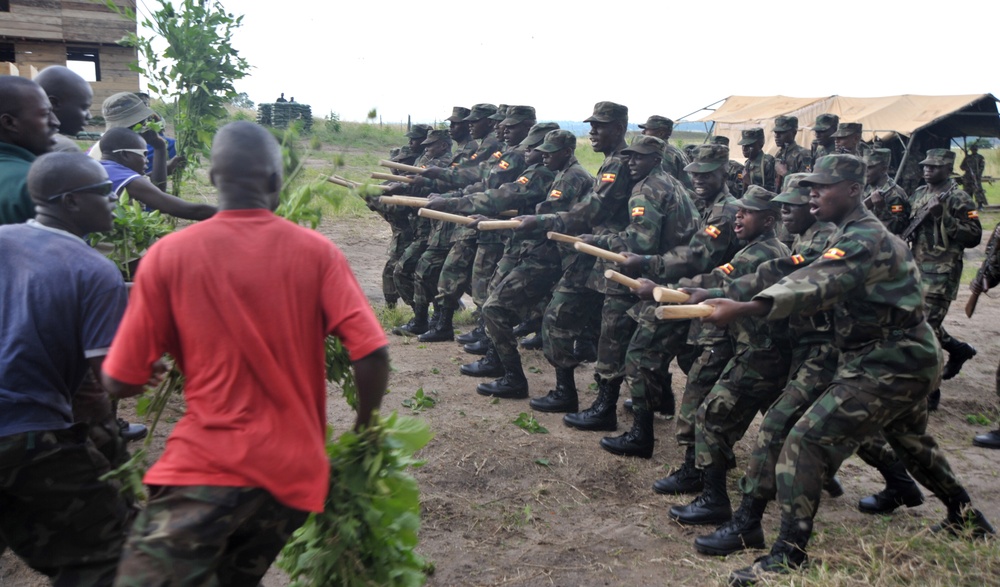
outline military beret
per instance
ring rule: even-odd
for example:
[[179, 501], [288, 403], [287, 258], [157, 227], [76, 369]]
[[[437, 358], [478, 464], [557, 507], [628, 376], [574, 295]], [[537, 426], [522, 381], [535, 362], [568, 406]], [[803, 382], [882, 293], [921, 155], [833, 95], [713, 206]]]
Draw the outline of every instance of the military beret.
[[757, 185], [751, 185], [740, 200], [737, 203], [739, 207], [749, 210], [776, 210], [780, 209], [780, 205], [773, 202], [776, 195], [762, 187]]
[[919, 162], [919, 165], [940, 166], [953, 165], [956, 159], [956, 154], [949, 149], [928, 149], [925, 159]]
[[432, 130], [432, 126], [425, 124], [415, 124], [411, 126], [411, 130], [404, 134], [406, 137], [411, 138], [418, 139], [422, 139], [426, 138], [427, 134]]
[[653, 130], [662, 129], [673, 130], [674, 123], [671, 119], [657, 115], [653, 115], [648, 118], [645, 124], [638, 124], [639, 128]]
[[729, 159], [729, 147], [722, 145], [701, 145], [694, 151], [693, 161], [683, 169], [688, 172], [709, 172], [717, 170], [724, 165], [728, 165]]
[[862, 130], [862, 123], [840, 123], [836, 132], [832, 133], [832, 137], [837, 138], [841, 138], [851, 136], [857, 134], [861, 134]]
[[794, 116], [779, 116], [774, 119], [774, 125], [773, 132], [779, 132], [794, 131], [798, 129], [798, 119]]
[[497, 113], [497, 108], [495, 105], [487, 103], [480, 103], [473, 106], [470, 112], [463, 121], [468, 122], [474, 122], [492, 116]]
[[806, 186], [801, 185], [802, 180], [809, 174], [803, 173], [795, 173], [785, 176], [782, 192], [775, 197], [772, 201], [778, 204], [782, 204], [803, 205], [809, 203], [810, 193], [810, 188]]
[[729, 137], [722, 135], [715, 135], [711, 137], [711, 144], [723, 145], [728, 147], [730, 143]]
[[559, 124], [552, 122], [546, 122], [542, 123], [538, 123], [531, 127], [528, 134], [520, 144], [523, 147], [533, 147], [542, 143], [545, 139], [547, 134], [555, 130], [559, 130]]
[[452, 111], [452, 115], [445, 120], [452, 122], [460, 122], [464, 121], [466, 117], [468, 117], [471, 112], [470, 108], [455, 106]]
[[509, 106], [506, 113], [506, 117], [501, 123], [506, 126], [510, 126], [530, 120], [533, 124], [536, 119], [535, 109], [531, 106], [518, 105], [514, 106]]
[[506, 118], [506, 114], [509, 106], [505, 104], [500, 104], [497, 108], [496, 112], [488, 118], [500, 122]]
[[754, 128], [746, 129], [742, 130], [741, 135], [742, 137], [738, 144], [741, 145], [752, 145], [765, 140], [763, 128], [756, 127]]
[[878, 148], [870, 151], [864, 158], [864, 162], [869, 166], [884, 164], [888, 165], [890, 163], [892, 156], [891, 150], [882, 148]]
[[863, 185], [866, 181], [866, 164], [860, 159], [850, 154], [835, 154], [819, 158], [813, 165], [813, 172], [802, 179], [800, 185], [808, 186], [812, 184], [829, 185], [847, 181], [856, 182]]
[[665, 144], [663, 140], [653, 136], [643, 135], [639, 135], [632, 141], [631, 145], [622, 151], [623, 153], [652, 154], [663, 156], [665, 149]]
[[609, 101], [603, 101], [595, 104], [592, 115], [582, 122], [599, 122], [628, 121], [628, 107]]
[[576, 145], [576, 137], [570, 130], [554, 130], [549, 132], [545, 135], [544, 142], [535, 149], [545, 153], [551, 153], [568, 148], [575, 151]]
[[839, 116], [828, 113], [824, 113], [818, 115], [813, 126], [813, 131], [826, 131], [837, 127], [839, 123]]
[[436, 129], [430, 131], [425, 139], [421, 144], [424, 145], [429, 145], [442, 140], [446, 140], [450, 139], [450, 135], [448, 130], [440, 129]]

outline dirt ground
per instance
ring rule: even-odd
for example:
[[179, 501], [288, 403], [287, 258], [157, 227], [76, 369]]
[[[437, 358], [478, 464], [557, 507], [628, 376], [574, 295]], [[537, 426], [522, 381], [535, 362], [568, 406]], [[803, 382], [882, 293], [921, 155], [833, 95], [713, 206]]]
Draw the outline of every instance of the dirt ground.
[[[393, 371], [383, 409], [408, 411], [400, 403], [419, 388], [437, 397], [437, 405], [421, 413], [436, 435], [421, 453], [427, 464], [414, 472], [420, 484], [424, 509], [419, 552], [435, 564], [427, 585], [439, 587], [521, 585], [585, 586], [720, 585], [731, 569], [749, 564], [761, 552], [751, 552], [720, 559], [699, 556], [691, 547], [692, 539], [712, 528], [685, 528], [669, 520], [669, 505], [687, 503], [691, 498], [658, 496], [651, 491], [651, 484], [680, 462], [682, 454], [673, 437], [674, 421], [657, 417], [655, 425], [657, 445], [651, 460], [614, 457], [597, 447], [603, 433], [578, 432], [563, 425], [559, 414], [533, 414], [549, 434], [529, 434], [511, 423], [521, 412], [531, 412], [526, 400], [492, 401], [475, 393], [476, 380], [459, 374], [458, 365], [473, 360], [455, 342], [424, 344], [390, 335]], [[999, 355], [1000, 301], [983, 298], [972, 322], [963, 313], [967, 292], [962, 292], [947, 320], [948, 330], [980, 351], [957, 378], [944, 384], [941, 410], [930, 416], [930, 427], [976, 503], [994, 522], [1000, 521], [999, 454], [971, 446], [971, 437], [989, 427], [967, 423], [966, 415], [982, 413], [995, 418], [994, 373]], [[865, 516], [855, 510], [857, 500], [882, 488], [879, 474], [853, 456], [840, 471], [846, 495], [823, 501], [810, 549], [813, 558], [831, 558], [842, 550], [863, 548], [865, 540], [900, 531], [917, 533], [944, 517], [943, 507], [935, 500], [891, 516]], [[326, 221], [321, 229], [345, 252], [372, 304], [381, 304], [380, 277], [389, 231], [375, 218], [348, 222]], [[540, 351], [525, 351], [524, 358], [532, 396], [542, 395], [554, 385], [554, 375]], [[45, 584], [8, 554], [0, 562], [0, 586]], [[330, 419], [342, 428], [351, 423], [349, 407], [331, 390]], [[584, 408], [593, 400], [591, 365], [578, 369], [576, 378]], [[777, 506], [769, 506], [764, 529], [770, 541], [778, 530]], [[287, 579], [273, 568], [262, 584], [268, 587], [287, 586]], [[744, 466], [756, 423], [737, 449], [740, 467]], [[967, 254], [967, 263], [978, 265], [982, 247]], [[684, 384], [683, 373], [674, 374], [674, 391], [679, 394]], [[730, 494], [735, 496], [739, 469], [730, 474]], [[619, 431], [632, 422], [619, 407]], [[161, 446], [170, 426], [160, 426], [156, 445]]]

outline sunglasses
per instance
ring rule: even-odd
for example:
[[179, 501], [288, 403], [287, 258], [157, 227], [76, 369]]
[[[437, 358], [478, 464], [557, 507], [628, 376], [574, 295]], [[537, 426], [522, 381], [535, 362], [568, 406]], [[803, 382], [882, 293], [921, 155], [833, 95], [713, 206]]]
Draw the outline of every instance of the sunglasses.
[[137, 149], [124, 148], [120, 149], [112, 150], [112, 153], [117, 153], [124, 152], [131, 153], [145, 157], [147, 154], [147, 150], [143, 149]]
[[85, 186], [50, 196], [46, 198], [49, 201], [55, 200], [64, 196], [75, 193], [90, 193], [102, 196], [112, 201], [118, 200], [118, 195], [114, 193], [112, 181], [108, 180], [97, 184]]

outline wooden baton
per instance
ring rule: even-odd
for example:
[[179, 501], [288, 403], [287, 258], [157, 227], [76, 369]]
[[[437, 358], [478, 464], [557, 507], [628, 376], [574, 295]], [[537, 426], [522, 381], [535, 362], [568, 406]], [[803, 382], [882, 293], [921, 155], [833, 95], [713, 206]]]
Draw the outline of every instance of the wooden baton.
[[357, 184], [336, 176], [331, 176], [327, 178], [328, 182], [351, 189], [358, 187]]
[[714, 311], [714, 307], [706, 304], [695, 304], [691, 305], [674, 305], [660, 306], [655, 309], [655, 316], [661, 320], [680, 320], [705, 317], [710, 316]]
[[575, 242], [574, 247], [577, 251], [591, 255], [599, 258], [618, 263], [623, 263], [628, 259], [623, 255], [580, 242]]
[[605, 278], [635, 290], [641, 286], [639, 281], [623, 274], [609, 269], [604, 272]]
[[480, 221], [476, 228], [481, 231], [512, 229], [517, 228], [522, 222], [518, 220], [490, 220], [486, 221]]
[[380, 160], [379, 165], [384, 167], [417, 174], [423, 173], [424, 168], [419, 167], [395, 162], [388, 160]]
[[394, 205], [423, 208], [427, 203], [427, 199], [414, 197], [402, 196], [380, 196], [379, 199], [380, 203]]
[[397, 175], [374, 172], [370, 174], [373, 179], [379, 179], [388, 181], [392, 181], [409, 184], [413, 183], [415, 179], [411, 178]]
[[554, 241], [566, 243], [570, 244], [577, 243], [583, 241], [578, 237], [564, 234], [557, 232], [551, 231], [547, 233], [547, 238]]
[[681, 304], [689, 300], [691, 296], [688, 294], [679, 290], [659, 286], [653, 289], [653, 296], [656, 301], [662, 303], [677, 303]]
[[419, 216], [432, 219], [450, 222], [463, 225], [468, 225], [475, 221], [474, 219], [464, 216], [422, 208], [418, 212]]

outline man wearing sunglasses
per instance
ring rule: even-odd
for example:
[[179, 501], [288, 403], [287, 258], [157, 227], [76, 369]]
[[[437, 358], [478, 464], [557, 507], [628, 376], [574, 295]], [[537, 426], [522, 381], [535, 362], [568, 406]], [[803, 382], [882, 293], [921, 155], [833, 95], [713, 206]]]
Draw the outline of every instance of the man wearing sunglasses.
[[[101, 165], [80, 153], [52, 153], [41, 156], [32, 164], [26, 180], [36, 218], [20, 224], [0, 226], [0, 322], [0, 479], [0, 536], [28, 565], [50, 576], [54, 585], [111, 585], [123, 543], [130, 511], [117, 484], [99, 478], [110, 470], [109, 462], [88, 436], [92, 427], [75, 416], [77, 390], [88, 371], [98, 374], [125, 309], [127, 295], [123, 280], [115, 266], [81, 239], [86, 234], [111, 229], [114, 192]], [[90, 412], [106, 424], [109, 435], [117, 431], [106, 392], [90, 397]]]
[[22, 223], [35, 216], [34, 205], [29, 194], [26, 180], [29, 168], [36, 157], [49, 151], [55, 143], [54, 137], [59, 127], [59, 121], [53, 113], [49, 100], [40, 86], [31, 80], [13, 76], [0, 76], [0, 225]]

